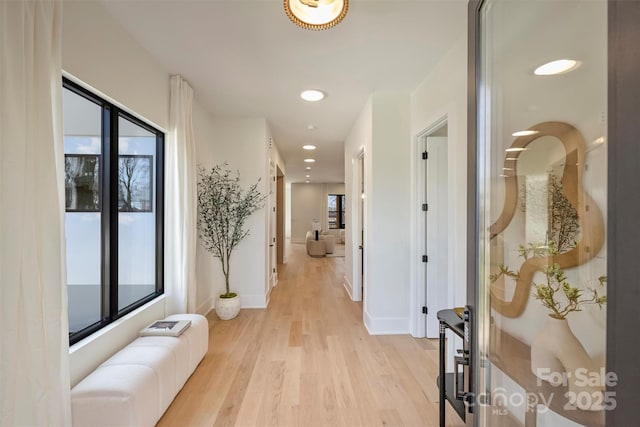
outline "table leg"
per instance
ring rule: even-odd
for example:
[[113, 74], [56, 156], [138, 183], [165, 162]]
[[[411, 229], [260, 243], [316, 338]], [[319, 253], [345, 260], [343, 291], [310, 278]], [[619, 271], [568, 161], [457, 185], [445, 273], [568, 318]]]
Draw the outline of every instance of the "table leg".
[[446, 359], [445, 325], [440, 321], [439, 330], [439, 404], [439, 423], [440, 427], [445, 427], [445, 408], [446, 400], [445, 379], [446, 371], [445, 367]]

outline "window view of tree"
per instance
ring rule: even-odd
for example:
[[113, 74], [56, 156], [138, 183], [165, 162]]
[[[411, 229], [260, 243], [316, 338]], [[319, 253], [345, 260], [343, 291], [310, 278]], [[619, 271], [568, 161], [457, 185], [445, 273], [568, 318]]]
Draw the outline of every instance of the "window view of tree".
[[65, 162], [64, 169], [66, 214], [65, 219], [68, 324], [70, 344], [74, 344], [163, 293], [163, 252], [160, 244], [163, 233], [163, 195], [162, 191], [164, 136], [162, 132], [73, 82], [63, 78], [63, 123]]
[[67, 154], [65, 157], [65, 205], [67, 211], [88, 212], [95, 212], [100, 210], [100, 157], [96, 155], [79, 155]]
[[345, 195], [334, 194], [330, 194], [328, 197], [328, 221], [329, 229], [345, 229], [345, 205], [346, 207], [345, 199]]
[[128, 155], [119, 155], [119, 162], [118, 176], [119, 186], [119, 193], [118, 204], [120, 212], [150, 212], [152, 208], [152, 156]]

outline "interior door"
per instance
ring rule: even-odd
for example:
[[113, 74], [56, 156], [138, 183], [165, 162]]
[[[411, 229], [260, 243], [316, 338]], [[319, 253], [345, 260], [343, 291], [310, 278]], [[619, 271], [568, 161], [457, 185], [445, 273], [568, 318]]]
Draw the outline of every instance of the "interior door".
[[439, 137], [428, 136], [425, 142], [425, 150], [428, 154], [426, 161], [425, 181], [426, 197], [425, 228], [426, 232], [425, 243], [427, 257], [425, 278], [427, 315], [426, 320], [426, 338], [437, 338], [439, 334], [439, 323], [436, 316], [438, 311], [449, 307], [448, 298], [449, 287], [448, 276], [448, 218], [447, 137], [443, 136]]
[[360, 300], [364, 301], [365, 264], [365, 198], [366, 196], [364, 186], [364, 153], [358, 158], [357, 163], [358, 167], [357, 174], [358, 191], [359, 195], [357, 202], [357, 213], [358, 217], [357, 224], [357, 243], [358, 247], [357, 264], [357, 274], [358, 282], [357, 287], [359, 294]]
[[470, 163], [472, 168], [477, 164], [477, 216], [470, 224], [479, 228], [471, 240], [477, 244], [477, 262], [470, 288], [478, 291], [472, 303], [477, 320], [473, 340], [476, 392], [473, 402], [474, 424], [481, 426], [603, 426], [605, 410], [615, 406], [615, 396], [605, 393], [603, 378], [606, 351], [607, 235], [607, 4], [606, 0], [582, 1], [517, 2], [501, 0], [485, 0], [479, 12], [479, 35], [477, 98], [477, 153]]
[[270, 191], [269, 198], [269, 236], [268, 240], [269, 248], [269, 264], [270, 268], [269, 273], [270, 281], [270, 287], [275, 286], [277, 281], [277, 250], [276, 243], [277, 221], [277, 197], [276, 174], [276, 167], [271, 161], [270, 164], [269, 191]]

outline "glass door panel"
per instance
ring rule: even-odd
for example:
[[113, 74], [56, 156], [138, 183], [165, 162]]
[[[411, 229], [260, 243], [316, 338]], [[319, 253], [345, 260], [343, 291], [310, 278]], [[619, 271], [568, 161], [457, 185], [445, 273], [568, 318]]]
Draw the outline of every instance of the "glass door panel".
[[480, 70], [478, 108], [478, 183], [480, 218], [478, 343], [483, 362], [479, 370], [477, 413], [480, 426], [604, 426], [604, 409], [616, 403], [605, 394], [606, 302], [606, 217], [607, 196], [606, 119], [607, 93], [607, 4], [605, 0], [565, 1], [532, 1], [486, 0], [480, 12]]

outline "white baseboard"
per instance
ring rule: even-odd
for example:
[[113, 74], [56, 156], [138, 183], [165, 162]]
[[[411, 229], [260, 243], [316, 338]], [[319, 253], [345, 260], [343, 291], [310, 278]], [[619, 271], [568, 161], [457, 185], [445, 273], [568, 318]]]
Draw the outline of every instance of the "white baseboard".
[[209, 312], [214, 309], [214, 304], [212, 298], [208, 298], [208, 299], [204, 301], [201, 305], [197, 307], [196, 312], [198, 314], [205, 315]]
[[354, 300], [353, 297], [352, 291], [353, 287], [346, 276], [343, 276], [343, 285], [349, 296], [352, 301]]
[[241, 304], [241, 308], [267, 308], [267, 296], [258, 294], [259, 295], [251, 295], [241, 294], [240, 296]]
[[[241, 303], [241, 308], [266, 308], [269, 301], [270, 291], [268, 295], [239, 295]], [[197, 313], [205, 315], [212, 310], [215, 311], [215, 304], [209, 299], [198, 307]], [[211, 304], [207, 307], [207, 304]]]
[[409, 334], [409, 318], [405, 317], [391, 318], [375, 318], [370, 316], [368, 312], [364, 312], [365, 327], [370, 335], [386, 335]]

